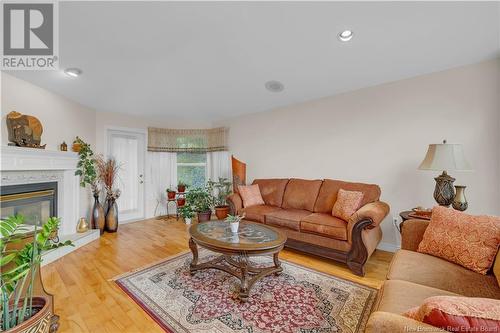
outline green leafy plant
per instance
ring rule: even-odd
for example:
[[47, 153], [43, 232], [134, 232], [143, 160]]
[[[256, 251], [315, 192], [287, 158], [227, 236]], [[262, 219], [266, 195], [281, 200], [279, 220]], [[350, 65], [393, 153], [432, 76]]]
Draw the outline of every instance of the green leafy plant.
[[167, 190], [166, 191], [170, 193], [173, 193], [171, 192], [176, 193], [176, 190], [172, 188], [167, 188]]
[[179, 214], [182, 218], [186, 219], [187, 218], [189, 219], [194, 217], [195, 216], [195, 212], [193, 208], [189, 205], [185, 204], [184, 206], [179, 207]]
[[52, 243], [50, 239], [53, 233], [58, 230], [60, 222], [60, 218], [50, 217], [39, 230], [35, 224], [35, 228], [32, 242], [25, 244], [21, 249], [9, 249], [8, 245], [20, 241], [22, 233], [27, 231], [24, 224], [24, 217], [20, 215], [12, 216], [0, 221], [0, 232], [1, 234], [0, 245], [1, 256], [0, 257], [1, 321], [1, 330], [8, 330], [22, 323], [33, 316], [35, 312], [33, 305], [33, 293], [34, 281], [39, 265], [42, 261], [42, 252], [64, 246], [73, 245], [71, 241], [67, 241], [63, 243]]
[[207, 189], [213, 197], [215, 207], [222, 207], [227, 206], [227, 198], [231, 193], [231, 187], [232, 183], [226, 178], [219, 178], [218, 181], [208, 180], [207, 183]]
[[238, 223], [242, 220], [244, 219], [245, 215], [228, 215], [225, 220], [226, 222], [231, 223]]
[[179, 181], [177, 186], [180, 187], [184, 186], [185, 187], [187, 188], [187, 184], [181, 181]]
[[195, 212], [208, 212], [213, 210], [214, 204], [213, 198], [206, 188], [195, 188], [186, 193], [186, 204], [192, 207]]
[[80, 138], [76, 136], [74, 143], [78, 143], [81, 147], [78, 153], [79, 155], [79, 160], [77, 164], [77, 170], [75, 171], [75, 175], [80, 176], [80, 186], [84, 187], [89, 184], [94, 194], [98, 192], [98, 176], [96, 168], [96, 160], [93, 152], [89, 144], [85, 142]]

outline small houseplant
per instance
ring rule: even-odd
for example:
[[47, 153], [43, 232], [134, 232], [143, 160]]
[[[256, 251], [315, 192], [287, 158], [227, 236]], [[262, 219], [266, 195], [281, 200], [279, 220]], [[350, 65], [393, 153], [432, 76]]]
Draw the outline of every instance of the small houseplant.
[[227, 203], [227, 198], [231, 193], [231, 187], [232, 183], [226, 178], [219, 178], [217, 182], [210, 180], [207, 183], [207, 187], [209, 191], [213, 197], [215, 208], [215, 214], [219, 220], [225, 219], [229, 214], [229, 206]]
[[169, 200], [173, 200], [175, 199], [176, 191], [174, 189], [170, 188], [168, 188], [167, 191], [167, 199]]
[[77, 136], [74, 142], [78, 145], [78, 150], [79, 160], [77, 164], [77, 170], [75, 171], [75, 175], [80, 176], [80, 186], [85, 187], [89, 184], [94, 198], [94, 202], [91, 214], [90, 223], [91, 221], [91, 228], [100, 230], [100, 234], [102, 235], [104, 231], [105, 221], [105, 216], [104, 209], [99, 200], [99, 196], [100, 192], [98, 184], [98, 175], [96, 167], [96, 159], [90, 145]]
[[184, 193], [186, 190], [187, 186], [184, 182], [180, 181], [179, 180], [177, 187], [177, 191], [180, 193]]
[[232, 233], [237, 233], [239, 229], [239, 225], [241, 221], [244, 217], [244, 214], [243, 216], [237, 215], [228, 215], [225, 220], [225, 221], [229, 223], [231, 230]]
[[43, 319], [50, 319], [51, 315], [48, 299], [42, 296], [34, 295], [34, 287], [36, 274], [42, 261], [42, 252], [48, 250], [74, 244], [71, 241], [52, 243], [49, 236], [59, 227], [60, 219], [52, 216], [40, 227], [35, 226], [33, 240], [16, 249], [10, 245], [20, 241], [22, 234], [27, 231], [24, 227], [24, 217], [20, 215], [15, 215], [0, 221], [0, 230], [1, 234], [0, 243], [0, 266], [1, 270], [0, 275], [1, 301], [0, 325], [1, 331], [15, 332], [19, 331], [48, 333], [50, 328]]
[[213, 199], [212, 195], [208, 192], [206, 188], [195, 188], [186, 193], [186, 204], [192, 207], [197, 214], [199, 222], [210, 221], [213, 205]]
[[194, 218], [195, 213], [193, 209], [190, 205], [185, 205], [181, 207], [179, 207], [179, 214], [184, 220], [186, 224], [191, 224], [192, 220], [193, 216]]

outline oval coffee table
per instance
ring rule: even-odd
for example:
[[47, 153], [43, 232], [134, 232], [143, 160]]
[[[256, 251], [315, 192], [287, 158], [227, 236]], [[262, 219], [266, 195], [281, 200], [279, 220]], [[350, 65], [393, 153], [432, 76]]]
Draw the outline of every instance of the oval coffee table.
[[[194, 224], [189, 228], [190, 236], [189, 245], [193, 255], [193, 259], [190, 265], [191, 274], [202, 269], [217, 269], [228, 273], [240, 279], [239, 300], [247, 301], [251, 287], [260, 279], [271, 274], [279, 274], [283, 270], [279, 261], [278, 255], [283, 248], [287, 237], [278, 230], [262, 224], [245, 221], [240, 222], [239, 230], [237, 234], [232, 233], [228, 222], [222, 221], [210, 221], [205, 223]], [[250, 256], [273, 255], [273, 267], [252, 267], [249, 261]], [[222, 255], [205, 263], [198, 263], [198, 246], [202, 247]]]

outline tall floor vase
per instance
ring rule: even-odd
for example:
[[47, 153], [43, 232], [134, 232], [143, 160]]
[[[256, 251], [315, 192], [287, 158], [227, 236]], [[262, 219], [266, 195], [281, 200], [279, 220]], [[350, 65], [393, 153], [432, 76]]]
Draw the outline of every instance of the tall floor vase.
[[107, 210], [105, 227], [106, 231], [111, 232], [116, 232], [118, 228], [118, 210], [117, 205], [115, 199], [108, 199], [108, 206]]
[[99, 229], [101, 235], [103, 234], [105, 226], [105, 214], [103, 206], [100, 204], [99, 200], [99, 196], [98, 192], [93, 194], [94, 198], [94, 204], [92, 209], [91, 220], [91, 228], [94, 229]]

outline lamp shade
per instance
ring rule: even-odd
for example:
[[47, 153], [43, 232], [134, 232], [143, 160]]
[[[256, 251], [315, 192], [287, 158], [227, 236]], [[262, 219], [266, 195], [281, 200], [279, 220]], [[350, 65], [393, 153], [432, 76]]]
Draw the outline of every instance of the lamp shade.
[[445, 143], [441, 144], [430, 144], [426, 155], [418, 169], [423, 170], [450, 171], [471, 171], [472, 169], [463, 152], [463, 148], [461, 144], [450, 144]]

